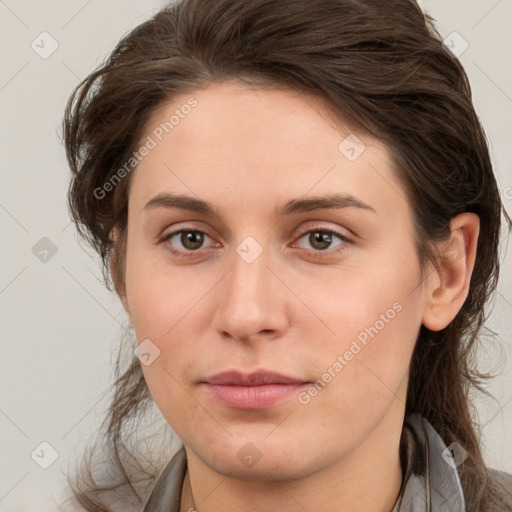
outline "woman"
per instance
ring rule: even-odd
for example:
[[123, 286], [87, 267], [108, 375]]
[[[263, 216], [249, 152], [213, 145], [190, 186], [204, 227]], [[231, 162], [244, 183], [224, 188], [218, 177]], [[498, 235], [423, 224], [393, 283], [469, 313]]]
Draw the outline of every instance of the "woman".
[[[127, 502], [144, 512], [257, 510], [472, 511], [512, 510], [512, 476], [486, 468], [473, 421], [469, 394], [484, 378], [472, 364], [486, 304], [495, 287], [499, 269], [498, 245], [502, 206], [484, 133], [471, 102], [470, 86], [461, 64], [444, 46], [431, 21], [412, 0], [365, 1], [337, 0], [185, 0], [165, 9], [124, 37], [104, 65], [84, 80], [70, 98], [64, 122], [66, 150], [73, 176], [68, 199], [78, 230], [101, 254], [107, 283], [110, 273], [137, 340], [137, 349], [126, 368], [119, 362], [114, 398], [106, 423], [106, 449], [111, 450], [124, 498], [100, 497], [108, 485], [72, 486], [84, 510], [126, 510]], [[152, 402], [184, 445], [163, 468], [140, 462], [125, 439], [136, 430]]]

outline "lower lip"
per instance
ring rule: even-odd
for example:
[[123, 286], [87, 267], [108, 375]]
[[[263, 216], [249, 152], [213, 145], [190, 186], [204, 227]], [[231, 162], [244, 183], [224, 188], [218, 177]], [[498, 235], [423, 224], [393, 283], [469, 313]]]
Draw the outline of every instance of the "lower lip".
[[302, 388], [308, 385], [307, 383], [301, 384], [270, 384], [257, 386], [215, 385], [206, 383], [209, 392], [220, 402], [224, 405], [232, 408], [247, 409], [262, 409], [270, 407], [291, 396], [298, 393]]

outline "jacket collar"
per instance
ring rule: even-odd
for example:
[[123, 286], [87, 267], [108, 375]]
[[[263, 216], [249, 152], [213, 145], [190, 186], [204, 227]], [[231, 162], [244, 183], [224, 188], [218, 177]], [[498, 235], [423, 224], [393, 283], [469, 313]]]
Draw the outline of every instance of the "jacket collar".
[[403, 490], [393, 512], [466, 512], [466, 507], [461, 482], [456, 468], [463, 460], [465, 452], [459, 445], [453, 444], [448, 448], [438, 433], [428, 421], [418, 414], [409, 414], [405, 419], [402, 439], [406, 454], [404, 477], [402, 486]]
[[[437, 432], [426, 419], [417, 414], [409, 414], [405, 419], [401, 442], [403, 454], [404, 475], [400, 497], [392, 512], [466, 512], [462, 488], [456, 467], [464, 451], [458, 446], [450, 446], [453, 451], [449, 450]], [[182, 488], [187, 468], [186, 452], [183, 447], [177, 451], [160, 476], [151, 494], [144, 507], [142, 512], [179, 512]]]

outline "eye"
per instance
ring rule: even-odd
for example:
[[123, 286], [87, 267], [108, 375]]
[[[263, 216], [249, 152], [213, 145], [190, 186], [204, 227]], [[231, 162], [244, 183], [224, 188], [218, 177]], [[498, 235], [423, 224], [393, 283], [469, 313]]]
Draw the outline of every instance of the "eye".
[[[196, 255], [192, 253], [198, 253], [204, 244], [206, 238], [212, 240], [211, 237], [202, 231], [193, 229], [183, 229], [164, 235], [160, 243], [168, 242], [164, 245], [173, 254], [186, 257], [192, 257]], [[313, 229], [305, 232], [300, 236], [298, 240], [307, 237], [307, 242], [312, 247], [312, 251], [315, 256], [321, 257], [327, 254], [338, 253], [346, 249], [348, 244], [353, 244], [352, 240], [345, 236], [335, 231], [322, 229]], [[335, 249], [329, 250], [333, 243], [333, 237], [339, 239], [342, 243], [338, 244]], [[301, 250], [311, 251], [310, 249], [299, 246]], [[222, 245], [217, 243], [216, 246], [219, 247]]]
[[[313, 248], [314, 252], [325, 252], [330, 253], [334, 252], [336, 253], [346, 249], [346, 245], [352, 243], [352, 240], [341, 234], [331, 230], [313, 229], [305, 232], [298, 238], [300, 240], [306, 237], [307, 242]], [[333, 237], [340, 239], [342, 243], [337, 245], [337, 249], [327, 251], [332, 245], [333, 241]], [[302, 246], [301, 249], [305, 249]]]
[[[203, 244], [206, 237], [212, 239], [205, 233], [198, 230], [181, 230], [165, 235], [160, 242], [172, 242], [167, 245], [168, 249], [174, 254], [189, 256], [187, 253], [197, 252]], [[178, 250], [173, 248], [178, 241], [183, 247]], [[175, 242], [171, 241], [176, 238]]]

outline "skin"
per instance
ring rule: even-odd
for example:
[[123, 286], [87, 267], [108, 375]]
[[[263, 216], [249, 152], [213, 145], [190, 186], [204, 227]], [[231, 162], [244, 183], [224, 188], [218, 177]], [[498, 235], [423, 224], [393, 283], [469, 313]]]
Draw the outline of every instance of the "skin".
[[[392, 511], [402, 482], [399, 451], [410, 359], [421, 324], [435, 331], [444, 328], [455, 317], [467, 295], [476, 252], [479, 223], [477, 215], [465, 213], [452, 220], [452, 237], [437, 248], [444, 256], [440, 273], [432, 269], [423, 281], [413, 242], [412, 213], [403, 189], [393, 173], [393, 162], [384, 144], [359, 133], [367, 149], [352, 163], [337, 147], [353, 130], [339, 119], [335, 123], [321, 100], [294, 91], [250, 89], [238, 83], [222, 83], [175, 98], [153, 112], [141, 141], [193, 95], [199, 103], [137, 166], [130, 188], [125, 282], [120, 295], [139, 342], [150, 338], [161, 354], [142, 370], [157, 407], [185, 445], [189, 465], [180, 510], [217, 511]], [[252, 411], [227, 407], [214, 400], [199, 380], [230, 368], [248, 372], [264, 368], [312, 382], [318, 381], [363, 330], [372, 326], [397, 302], [402, 308], [323, 389], [305, 405], [293, 395], [267, 409]], [[274, 210], [291, 199], [335, 193], [349, 193], [374, 208], [375, 212], [353, 207], [317, 210], [277, 217]], [[171, 208], [143, 209], [147, 202], [162, 191], [187, 195], [213, 203], [219, 216]], [[264, 250], [250, 265], [235, 250], [250, 235]], [[198, 249], [179, 234], [161, 243], [162, 237], [180, 229], [207, 233]], [[251, 468], [242, 463], [236, 453], [250, 441], [262, 456]], [[334, 231], [353, 240], [347, 243], [333, 234], [331, 245], [315, 242], [313, 230]], [[173, 255], [170, 247], [193, 256]]]

